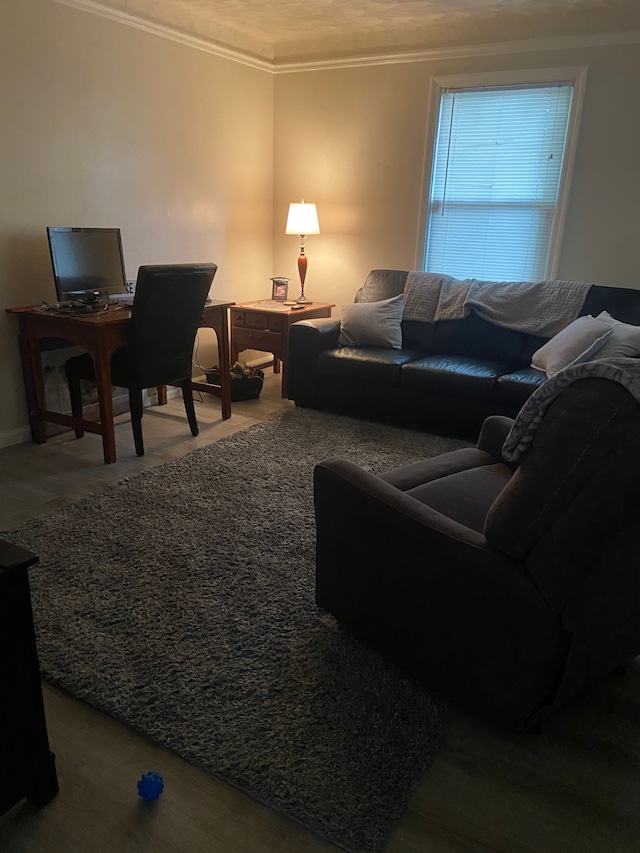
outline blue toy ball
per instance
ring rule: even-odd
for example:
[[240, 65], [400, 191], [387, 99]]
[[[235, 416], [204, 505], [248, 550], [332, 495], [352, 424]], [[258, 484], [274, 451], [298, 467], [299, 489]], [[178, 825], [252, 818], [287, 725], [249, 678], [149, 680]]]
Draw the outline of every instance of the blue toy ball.
[[155, 772], [150, 771], [142, 775], [137, 785], [139, 796], [146, 802], [158, 799], [164, 788], [163, 780], [161, 775]]

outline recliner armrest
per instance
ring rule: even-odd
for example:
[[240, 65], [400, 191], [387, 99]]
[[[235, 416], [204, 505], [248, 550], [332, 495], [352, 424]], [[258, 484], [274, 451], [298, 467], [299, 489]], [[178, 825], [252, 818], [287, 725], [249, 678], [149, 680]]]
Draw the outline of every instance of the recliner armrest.
[[484, 420], [477, 442], [477, 449], [482, 450], [488, 453], [496, 459], [513, 468], [513, 465], [505, 461], [502, 455], [502, 448], [509, 432], [514, 422], [512, 418], [499, 415], [492, 415]]
[[349, 525], [353, 524], [355, 517], [352, 499], [357, 492], [364, 499], [377, 502], [387, 507], [390, 513], [394, 513], [410, 522], [430, 528], [436, 533], [449, 537], [476, 548], [487, 548], [485, 537], [480, 533], [446, 516], [350, 461], [342, 458], [332, 458], [316, 465], [314, 472], [314, 491], [317, 522], [321, 528], [322, 520], [318, 516], [325, 501], [323, 490], [330, 489], [333, 493], [330, 504], [339, 515], [337, 507], [340, 502], [340, 491], [352, 493], [346, 505], [351, 507], [351, 512], [345, 512], [342, 516], [350, 518]]
[[523, 565], [489, 545], [482, 534], [450, 519], [426, 504], [346, 460], [330, 459], [316, 466], [314, 474], [317, 535], [316, 552], [316, 602], [337, 619], [339, 625], [404, 669], [419, 676], [431, 690], [468, 709], [524, 731], [532, 714], [554, 695], [566, 656], [567, 638]]
[[385, 601], [419, 607], [418, 600], [449, 590], [460, 601], [465, 598], [471, 611], [480, 601], [484, 602], [484, 614], [497, 624], [505, 620], [504, 605], [509, 600], [515, 613], [532, 608], [548, 611], [535, 586], [521, 564], [490, 546], [482, 534], [448, 517], [348, 460], [333, 458], [316, 465], [314, 472], [314, 495], [317, 533], [316, 552], [316, 602], [340, 619], [353, 617], [366, 599], [371, 607], [375, 598], [383, 608]]

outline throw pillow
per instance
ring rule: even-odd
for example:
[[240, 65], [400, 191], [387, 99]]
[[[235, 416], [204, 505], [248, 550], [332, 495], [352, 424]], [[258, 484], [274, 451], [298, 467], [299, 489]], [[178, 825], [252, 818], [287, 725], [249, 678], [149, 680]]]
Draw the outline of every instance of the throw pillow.
[[640, 326], [627, 324], [614, 318], [606, 311], [602, 311], [595, 319], [602, 319], [612, 327], [613, 331], [604, 343], [603, 347], [597, 351], [595, 358], [637, 357], [640, 353]]
[[343, 307], [338, 344], [342, 346], [374, 346], [400, 349], [402, 345], [401, 323], [404, 305], [403, 294], [377, 302], [354, 303]]
[[577, 319], [563, 329], [533, 354], [531, 367], [545, 372], [549, 378], [566, 367], [589, 360], [604, 344], [606, 340], [613, 332], [611, 325], [604, 320], [588, 315]]

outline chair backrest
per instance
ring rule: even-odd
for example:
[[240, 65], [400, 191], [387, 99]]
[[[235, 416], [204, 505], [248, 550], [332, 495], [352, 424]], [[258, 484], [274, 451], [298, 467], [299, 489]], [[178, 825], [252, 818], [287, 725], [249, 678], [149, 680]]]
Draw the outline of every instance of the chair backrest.
[[[640, 547], [640, 531], [636, 521], [640, 494], [640, 405], [623, 386], [604, 378], [583, 378], [567, 387], [551, 404], [542, 418], [532, 444], [509, 483], [502, 491], [487, 514], [484, 531], [490, 545], [522, 562], [554, 613], [562, 613], [570, 600], [575, 600], [586, 578], [592, 584], [596, 575], [610, 581], [612, 561], [618, 559], [622, 543], [627, 541], [626, 527], [631, 530], [634, 552]], [[640, 576], [635, 557], [627, 561], [628, 583]], [[636, 605], [640, 619], [639, 599]]]
[[218, 267], [212, 263], [143, 266], [139, 267], [131, 319], [127, 329], [128, 363], [132, 381], [141, 388], [177, 383], [191, 376], [194, 341], [212, 281]]
[[488, 543], [522, 560], [522, 568], [531, 578], [570, 642], [570, 650], [554, 702], [558, 705], [581, 690], [586, 683], [603, 676], [640, 654], [640, 572], [638, 565], [640, 530], [637, 519], [640, 502], [640, 404], [625, 387], [605, 378], [584, 378], [567, 387], [550, 405], [541, 420], [533, 442], [510, 481], [490, 509], [484, 524]]

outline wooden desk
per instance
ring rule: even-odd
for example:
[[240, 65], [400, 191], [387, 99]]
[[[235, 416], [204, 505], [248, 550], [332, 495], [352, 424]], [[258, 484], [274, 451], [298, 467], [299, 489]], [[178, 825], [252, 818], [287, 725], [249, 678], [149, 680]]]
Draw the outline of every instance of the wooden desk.
[[278, 373], [282, 361], [282, 397], [287, 397], [287, 385], [288, 337], [290, 325], [299, 320], [315, 318], [330, 317], [334, 304], [315, 302], [305, 304], [303, 308], [292, 308], [270, 300], [263, 300], [237, 304], [231, 310], [231, 359], [234, 364], [240, 352], [247, 349], [272, 353], [274, 360], [274, 373]]
[[[116, 457], [110, 370], [111, 358], [115, 350], [125, 344], [125, 328], [130, 316], [130, 309], [119, 307], [93, 314], [77, 314], [37, 310], [33, 308], [10, 308], [6, 311], [17, 316], [19, 324], [19, 342], [32, 438], [34, 442], [41, 444], [46, 442], [45, 422], [52, 422], [102, 435], [104, 463], [115, 463]], [[95, 367], [100, 417], [98, 423], [45, 409], [46, 405], [40, 343], [44, 338], [59, 338], [84, 347], [92, 356]], [[222, 418], [231, 417], [228, 309], [234, 302], [212, 301], [205, 306], [200, 326], [213, 328], [217, 336], [221, 382], [220, 391]], [[166, 402], [166, 393], [159, 392], [159, 402]]]

